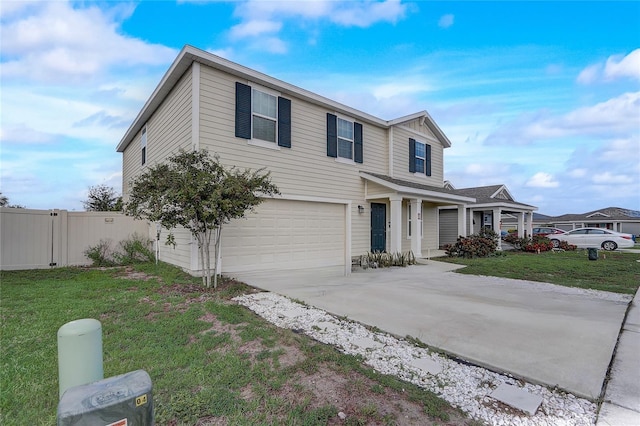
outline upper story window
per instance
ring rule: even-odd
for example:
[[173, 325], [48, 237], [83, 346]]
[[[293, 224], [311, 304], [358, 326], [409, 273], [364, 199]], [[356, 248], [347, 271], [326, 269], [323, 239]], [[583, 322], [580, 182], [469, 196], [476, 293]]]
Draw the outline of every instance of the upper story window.
[[338, 118], [335, 114], [327, 113], [327, 156], [336, 158], [337, 159], [341, 158], [351, 160], [356, 163], [363, 163], [363, 124], [343, 118]]
[[253, 138], [275, 143], [277, 130], [277, 97], [253, 88], [252, 93], [252, 136]]
[[146, 163], [147, 151], [147, 130], [146, 126], [142, 128], [141, 139], [141, 165], [145, 165]]
[[338, 157], [353, 159], [354, 132], [353, 129], [354, 127], [353, 122], [339, 118], [337, 119], [338, 131]]
[[427, 176], [431, 176], [431, 146], [425, 143], [419, 142], [411, 138], [409, 140], [409, 171], [413, 173], [422, 174]]
[[426, 157], [426, 149], [424, 143], [416, 142], [415, 147], [415, 173], [425, 173]]
[[282, 147], [291, 148], [291, 100], [242, 83], [236, 82], [235, 134], [234, 136], [256, 142], [252, 144], [268, 147]]

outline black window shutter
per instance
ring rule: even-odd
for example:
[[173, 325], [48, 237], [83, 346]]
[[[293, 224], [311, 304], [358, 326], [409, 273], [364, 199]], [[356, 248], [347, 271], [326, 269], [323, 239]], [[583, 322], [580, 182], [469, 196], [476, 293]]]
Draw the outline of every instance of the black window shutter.
[[410, 172], [414, 172], [416, 171], [415, 162], [415, 146], [416, 142], [415, 139], [410, 138], [409, 141], [409, 170]]
[[363, 163], [363, 127], [361, 123], [354, 122], [354, 161], [357, 163]]
[[291, 100], [282, 97], [278, 97], [278, 146], [289, 148], [291, 148]]
[[235, 136], [240, 138], [251, 139], [251, 87], [240, 82], [236, 82], [236, 99], [235, 122]]
[[427, 144], [425, 144], [425, 157], [426, 155], [425, 162], [425, 173], [427, 176], [431, 176], [431, 146]]
[[337, 116], [333, 114], [327, 112], [327, 156], [337, 158]]

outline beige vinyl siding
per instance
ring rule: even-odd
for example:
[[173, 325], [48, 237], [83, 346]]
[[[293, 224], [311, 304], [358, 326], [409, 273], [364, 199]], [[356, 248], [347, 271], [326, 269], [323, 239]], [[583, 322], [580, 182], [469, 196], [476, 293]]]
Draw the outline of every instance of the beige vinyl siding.
[[[394, 128], [394, 142], [393, 157], [394, 165], [393, 169], [395, 178], [402, 179], [426, 185], [441, 187], [443, 186], [443, 145], [435, 139], [428, 139], [410, 131], [400, 126]], [[409, 140], [411, 137], [417, 141], [431, 145], [431, 176], [427, 176], [422, 174], [416, 174], [409, 172]]]
[[147, 165], [152, 165], [163, 160], [180, 149], [191, 150], [191, 119], [192, 115], [191, 106], [191, 67], [181, 78], [162, 104], [147, 123]]
[[366, 252], [370, 247], [370, 215], [358, 213], [357, 205], [366, 205], [364, 198], [364, 181], [359, 175], [360, 170], [379, 172], [386, 170], [387, 164], [386, 159], [387, 145], [386, 130], [363, 123], [364, 164], [344, 164], [326, 155], [326, 114], [331, 111], [298, 99], [288, 94], [280, 94], [291, 100], [291, 132], [292, 148], [270, 149], [249, 144], [247, 140], [235, 137], [235, 88], [236, 78], [203, 65], [201, 73], [200, 120], [200, 146], [219, 154], [222, 164], [251, 169], [265, 168], [270, 171], [273, 182], [277, 185], [282, 194], [346, 200], [352, 200], [352, 253]]
[[416, 132], [420, 133], [425, 134], [431, 137], [431, 139], [437, 139], [436, 137], [430, 129], [422, 124], [424, 118], [420, 117], [422, 118], [415, 119], [401, 124], [400, 126], [408, 128]]
[[[192, 145], [192, 109], [191, 105], [192, 89], [192, 74], [190, 68], [179, 80], [163, 102], [146, 123], [147, 135], [146, 166], [141, 166], [141, 130], [123, 152], [123, 198], [125, 202], [130, 189], [129, 183], [134, 176], [140, 173], [147, 167], [163, 160], [180, 149], [190, 150]], [[175, 248], [165, 245], [166, 237], [169, 231], [161, 230], [160, 253], [161, 259], [187, 269], [191, 268], [191, 240], [190, 233], [183, 229], [173, 230], [177, 244]], [[149, 235], [154, 240], [156, 233], [155, 224], [150, 224]]]
[[368, 196], [372, 196], [384, 194], [384, 195], [392, 193], [393, 191], [388, 188], [378, 184], [371, 182], [367, 182], [367, 194]]

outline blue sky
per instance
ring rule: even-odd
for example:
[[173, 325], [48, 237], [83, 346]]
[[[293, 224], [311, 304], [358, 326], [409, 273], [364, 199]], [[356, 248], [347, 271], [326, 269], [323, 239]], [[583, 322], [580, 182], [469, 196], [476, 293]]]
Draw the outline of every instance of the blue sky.
[[445, 178], [458, 188], [505, 183], [517, 201], [535, 205], [544, 214], [580, 213], [611, 206], [640, 210], [640, 2], [537, 2], [271, 1], [213, 1], [71, 2], [61, 1], [11, 2], [0, 2], [1, 74], [0, 190], [11, 202], [33, 208], [81, 210], [89, 185], [107, 184], [121, 191], [121, 154], [115, 152], [116, 145], [183, 45], [190, 44], [387, 120], [426, 109], [453, 142], [445, 152]]

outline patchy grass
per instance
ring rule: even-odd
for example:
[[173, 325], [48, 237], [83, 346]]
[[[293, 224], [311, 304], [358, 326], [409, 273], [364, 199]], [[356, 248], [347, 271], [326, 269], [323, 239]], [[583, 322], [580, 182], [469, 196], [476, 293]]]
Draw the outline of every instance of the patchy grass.
[[588, 253], [585, 249], [576, 251], [532, 253], [516, 252], [506, 252], [502, 255], [485, 258], [479, 258], [469, 259], [442, 257], [437, 260], [453, 263], [467, 265], [467, 267], [456, 271], [464, 274], [493, 276], [551, 283], [567, 286], [621, 293], [634, 294], [640, 284], [640, 255], [636, 253], [599, 251], [599, 258], [595, 261], [588, 261]]
[[[168, 265], [143, 264], [134, 267], [97, 269], [69, 268], [1, 273], [2, 288], [0, 352], [0, 423], [4, 425], [54, 425], [58, 400], [57, 331], [64, 323], [81, 318], [96, 318], [102, 322], [105, 378], [139, 369], [145, 369], [152, 378], [156, 420], [158, 425], [271, 424], [311, 425], [340, 424], [390, 424], [471, 425], [478, 424], [433, 394], [390, 376], [384, 376], [363, 365], [360, 358], [340, 353], [333, 348], [291, 331], [278, 328], [228, 299], [238, 294], [255, 290], [238, 282], [223, 279], [218, 292], [203, 291], [199, 278], [191, 277]], [[340, 411], [348, 415], [344, 421], [337, 418]]]

